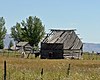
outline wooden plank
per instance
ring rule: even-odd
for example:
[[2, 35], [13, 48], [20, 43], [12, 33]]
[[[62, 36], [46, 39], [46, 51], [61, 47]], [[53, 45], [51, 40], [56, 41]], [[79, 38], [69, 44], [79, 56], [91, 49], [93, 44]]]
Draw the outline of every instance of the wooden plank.
[[47, 39], [49, 39], [48, 42], [49, 43], [55, 43], [59, 37], [63, 32], [61, 31], [59, 32], [54, 32], [53, 35], [49, 36], [51, 37]]
[[67, 48], [67, 49], [71, 49], [69, 48], [73, 47], [76, 36], [75, 32], [73, 32], [70, 34], [71, 36], [68, 43]]
[[74, 35], [72, 31], [71, 31], [68, 38], [67, 39], [64, 43], [64, 49], [69, 49], [70, 48], [72, 43], [73, 43], [73, 39]]
[[77, 37], [74, 43], [74, 47], [73, 45], [72, 49], [77, 49], [77, 45], [79, 44], [79, 38]]

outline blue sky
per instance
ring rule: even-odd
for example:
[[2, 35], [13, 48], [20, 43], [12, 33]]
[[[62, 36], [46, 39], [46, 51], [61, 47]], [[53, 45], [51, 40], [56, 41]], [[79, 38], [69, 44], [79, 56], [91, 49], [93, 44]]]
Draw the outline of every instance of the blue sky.
[[67, 29], [77, 29], [77, 33], [81, 35], [78, 35], [81, 37], [83, 42], [98, 43], [100, 43], [100, 36], [99, 38], [100, 30], [100, 0], [0, 0], [0, 16], [5, 18], [6, 22], [6, 25], [5, 25], [8, 30], [8, 33], [10, 33], [10, 28], [16, 24], [16, 22], [21, 22], [21, 21], [26, 19], [29, 16], [38, 16], [42, 21], [45, 26], [46, 32], [48, 32], [50, 28]]

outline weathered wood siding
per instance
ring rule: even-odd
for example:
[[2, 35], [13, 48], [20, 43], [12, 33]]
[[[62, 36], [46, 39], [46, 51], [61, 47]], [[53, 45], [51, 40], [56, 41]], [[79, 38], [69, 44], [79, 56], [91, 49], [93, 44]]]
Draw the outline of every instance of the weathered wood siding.
[[75, 57], [80, 57], [82, 52], [83, 43], [82, 42], [77, 35], [74, 30], [51, 30], [51, 33], [48, 35], [46, 37], [41, 44], [41, 56], [45, 56], [46, 58], [46, 55], [48, 59], [48, 57], [50, 52], [53, 53], [54, 57], [54, 58], [60, 56], [61, 56], [61, 58], [65, 56], [63, 55], [68, 55], [69, 54]]
[[62, 58], [61, 59], [63, 58], [63, 44], [57, 44], [45, 43], [41, 43], [42, 48], [41, 46], [41, 53], [40, 51], [41, 55], [41, 58], [46, 58], [51, 59], [49, 58], [54, 59], [55, 57], [55, 59], [59, 58], [58, 59]]

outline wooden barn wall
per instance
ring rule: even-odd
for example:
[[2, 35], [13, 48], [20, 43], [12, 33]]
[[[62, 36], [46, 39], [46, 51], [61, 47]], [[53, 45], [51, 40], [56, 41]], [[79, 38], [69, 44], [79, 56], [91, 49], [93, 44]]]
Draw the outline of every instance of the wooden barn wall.
[[[62, 59], [63, 57], [63, 51], [61, 50], [41, 50], [41, 58], [47, 59], [45, 58], [50, 59]], [[51, 57], [50, 55], [51, 53]]]
[[63, 44], [59, 43], [41, 43], [41, 50], [62, 50], [63, 48]]
[[64, 55], [63, 53], [64, 58], [68, 57], [81, 58], [82, 54], [82, 50], [65, 50], [63, 51]]
[[[58, 59], [56, 58], [61, 59], [63, 58], [63, 44], [57, 44], [56, 42], [56, 44], [42, 43], [41, 44], [41, 53], [40, 51], [41, 55], [41, 58], [53, 58]], [[50, 54], [51, 54], [51, 55], [50, 56]]]
[[41, 56], [43, 56], [49, 58], [49, 53], [53, 53], [53, 58], [58, 58], [56, 57], [61, 58], [66, 55], [77, 57], [80, 57], [82, 53], [83, 49], [83, 44], [77, 35], [73, 30], [66, 30], [68, 31], [62, 30], [53, 30], [51, 35], [49, 35], [46, 42], [41, 43]]

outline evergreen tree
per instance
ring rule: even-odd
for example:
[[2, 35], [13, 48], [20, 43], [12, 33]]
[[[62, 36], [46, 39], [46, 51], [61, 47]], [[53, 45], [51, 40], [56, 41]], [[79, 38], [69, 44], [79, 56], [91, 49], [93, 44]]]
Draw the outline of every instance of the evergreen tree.
[[5, 21], [3, 17], [0, 17], [0, 49], [4, 49], [2, 48], [4, 47], [3, 40], [5, 36], [7, 31], [5, 27]]

